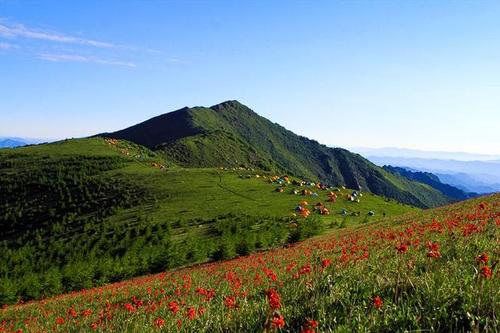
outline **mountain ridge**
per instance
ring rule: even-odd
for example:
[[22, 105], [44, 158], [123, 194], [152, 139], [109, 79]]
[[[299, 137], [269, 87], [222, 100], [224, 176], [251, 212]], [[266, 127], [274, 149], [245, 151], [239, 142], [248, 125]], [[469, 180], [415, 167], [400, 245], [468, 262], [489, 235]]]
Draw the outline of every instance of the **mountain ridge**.
[[449, 199], [440, 192], [425, 184], [410, 181], [403, 177], [389, 173], [360, 156], [341, 148], [330, 148], [318, 142], [296, 134], [279, 125], [261, 116], [246, 106], [235, 100], [229, 100], [209, 107], [185, 107], [172, 112], [163, 114], [127, 128], [115, 132], [98, 134], [100, 136], [128, 140], [145, 146], [151, 149], [163, 151], [167, 159], [186, 167], [246, 166], [286, 173], [313, 179], [318, 179], [328, 184], [366, 190], [406, 203], [421, 207], [432, 207], [449, 203]]
[[407, 168], [390, 166], [391, 165], [386, 165], [382, 168], [392, 173], [398, 174], [408, 179], [417, 181], [428, 185], [438, 190], [452, 199], [456, 201], [464, 200], [479, 196], [479, 194], [471, 192], [467, 192], [461, 189], [456, 187], [449, 184], [444, 183], [440, 180], [439, 176], [429, 172], [423, 172], [416, 170], [411, 170]]

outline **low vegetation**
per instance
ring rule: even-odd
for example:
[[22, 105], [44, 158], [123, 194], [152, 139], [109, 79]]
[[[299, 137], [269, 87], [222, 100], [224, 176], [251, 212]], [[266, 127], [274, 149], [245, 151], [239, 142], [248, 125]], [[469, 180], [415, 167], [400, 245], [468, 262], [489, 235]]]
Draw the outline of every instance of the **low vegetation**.
[[[8, 304], [47, 297], [65, 292], [80, 290], [145, 274], [206, 261], [226, 259], [292, 243], [325, 231], [376, 221], [385, 216], [393, 216], [416, 209], [366, 192], [360, 203], [346, 200], [350, 190], [340, 190], [338, 202], [326, 202], [328, 190], [317, 190], [314, 186], [296, 186], [286, 183], [280, 185], [269, 180], [269, 174], [241, 168], [222, 170], [213, 168], [203, 169], [185, 169], [166, 162], [157, 154], [143, 147], [127, 142], [108, 139], [96, 138], [64, 141], [56, 143], [0, 151], [0, 304]], [[296, 206], [304, 199], [309, 201], [309, 209], [319, 200], [332, 212], [328, 217], [315, 212], [306, 219], [294, 215]], [[293, 188], [304, 189], [309, 187], [316, 192], [317, 196], [292, 195]], [[377, 212], [375, 216], [368, 216], [369, 211]], [[276, 191], [277, 186], [283, 189], [282, 194]]]
[[[292, 332], [410, 331], [495, 332], [499, 329], [500, 291], [499, 259], [500, 196], [496, 195], [423, 212], [416, 212], [350, 228], [337, 230], [325, 236], [308, 240], [286, 248], [262, 252], [219, 263], [211, 263], [145, 277], [31, 303], [5, 307], [0, 313], [0, 332], [35, 332], [40, 331], [73, 332], [115, 331], [124, 332], [230, 332], [239, 331]], [[218, 232], [222, 235], [233, 226], [222, 223]]]

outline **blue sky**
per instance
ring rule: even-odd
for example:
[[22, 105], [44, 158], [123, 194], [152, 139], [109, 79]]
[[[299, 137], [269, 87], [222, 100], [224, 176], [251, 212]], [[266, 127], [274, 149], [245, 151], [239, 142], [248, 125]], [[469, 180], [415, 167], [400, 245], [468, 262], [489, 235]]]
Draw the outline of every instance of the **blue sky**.
[[500, 1], [274, 1], [49, 1], [28, 1], [0, 0], [0, 136], [56, 138], [84, 136], [125, 127], [159, 114], [186, 106], [211, 105], [230, 99], [237, 99], [262, 115], [296, 132], [329, 145], [376, 147], [392, 146], [432, 150], [500, 154]]

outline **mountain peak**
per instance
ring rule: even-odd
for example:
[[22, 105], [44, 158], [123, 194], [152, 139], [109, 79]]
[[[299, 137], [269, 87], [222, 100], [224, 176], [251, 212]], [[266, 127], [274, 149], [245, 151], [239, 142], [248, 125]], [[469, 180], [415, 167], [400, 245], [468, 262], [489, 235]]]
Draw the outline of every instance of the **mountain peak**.
[[204, 107], [195, 107], [186, 112], [174, 112], [165, 114], [117, 132], [107, 134], [108, 137], [127, 140], [144, 145], [152, 149], [161, 149], [172, 162], [187, 167], [245, 166], [269, 171], [296, 175], [310, 179], [317, 179], [330, 185], [344, 185], [350, 188], [361, 188], [420, 207], [428, 207], [449, 202], [447, 197], [433, 188], [390, 173], [372, 164], [358, 155], [353, 154], [345, 150], [331, 149], [321, 145], [317, 142], [297, 135], [259, 115], [246, 106], [235, 100], [229, 100], [208, 108]]
[[246, 106], [236, 100], [229, 100], [212, 106], [209, 108], [217, 111], [218, 110], [219, 110], [227, 108], [237, 108], [244, 107]]

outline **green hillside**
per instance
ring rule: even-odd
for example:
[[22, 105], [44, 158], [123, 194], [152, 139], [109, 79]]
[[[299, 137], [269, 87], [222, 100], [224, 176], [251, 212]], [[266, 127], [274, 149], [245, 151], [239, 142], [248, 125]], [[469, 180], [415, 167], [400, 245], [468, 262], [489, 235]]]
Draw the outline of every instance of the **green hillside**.
[[[321, 190], [314, 186], [293, 186], [293, 180], [279, 184], [270, 180], [272, 173], [242, 168], [184, 168], [164, 160], [161, 155], [139, 145], [120, 140], [94, 138], [72, 140], [0, 151], [0, 303], [11, 303], [23, 299], [33, 299], [125, 279], [138, 275], [209, 260], [223, 259], [293, 242], [326, 231], [378, 221], [385, 216], [393, 216], [417, 209], [363, 191], [359, 204], [346, 198], [353, 190], [341, 189], [335, 192], [338, 197], [335, 203], [327, 202], [329, 190]], [[303, 200], [308, 201], [311, 215], [306, 218], [296, 216], [296, 206]], [[313, 205], [321, 201], [331, 214], [322, 215], [314, 211]], [[293, 194], [294, 189], [298, 191], [309, 189], [318, 196]], [[276, 192], [277, 187], [284, 188], [283, 192]]]
[[419, 207], [432, 207], [449, 203], [450, 199], [432, 187], [386, 171], [358, 155], [341, 148], [330, 148], [315, 141], [297, 135], [257, 114], [237, 101], [229, 101], [208, 108], [204, 107], [185, 108], [153, 118], [147, 121], [117, 132], [103, 134], [103, 136], [124, 139], [144, 145], [151, 149], [164, 152], [168, 158], [185, 167], [214, 167], [221, 166], [232, 167], [239, 166], [252, 167], [277, 172], [284, 172], [311, 179], [317, 179], [333, 185], [365, 190]]

